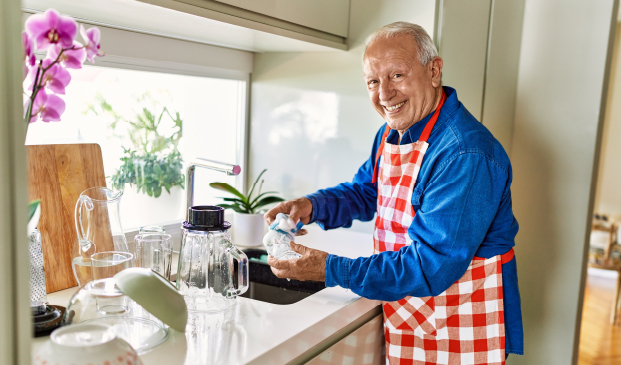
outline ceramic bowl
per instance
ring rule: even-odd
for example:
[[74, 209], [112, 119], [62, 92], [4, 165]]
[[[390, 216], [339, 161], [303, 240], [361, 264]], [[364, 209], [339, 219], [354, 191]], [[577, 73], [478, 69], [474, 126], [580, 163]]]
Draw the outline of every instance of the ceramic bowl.
[[55, 330], [51, 335], [49, 340], [39, 347], [32, 356], [32, 365], [42, 365], [46, 364], [57, 365], [143, 365], [136, 352], [127, 342], [117, 337], [109, 325], [97, 323], [86, 323], [66, 326]]

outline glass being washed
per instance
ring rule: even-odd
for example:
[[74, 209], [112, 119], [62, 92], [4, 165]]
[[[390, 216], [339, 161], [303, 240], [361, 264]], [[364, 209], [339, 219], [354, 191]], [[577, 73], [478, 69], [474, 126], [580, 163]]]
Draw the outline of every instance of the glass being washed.
[[[236, 297], [244, 293], [248, 288], [248, 260], [246, 255], [232, 244], [228, 230], [231, 225], [224, 220], [224, 208], [215, 206], [195, 206], [189, 208], [188, 221], [183, 223], [182, 236], [176, 284], [179, 291], [183, 294], [189, 312], [219, 312], [229, 309], [235, 302]], [[234, 266], [234, 261], [238, 262], [237, 288], [235, 287]]]
[[127, 242], [121, 224], [119, 209], [119, 203], [124, 191], [113, 191], [104, 187], [94, 187], [86, 190], [81, 193], [75, 207], [75, 222], [78, 240], [72, 251], [72, 263], [74, 274], [80, 286], [84, 286], [89, 281], [93, 280], [91, 268], [91, 256], [97, 253], [106, 251], [129, 252]]
[[263, 237], [263, 243], [268, 253], [273, 257], [277, 259], [295, 259], [301, 257], [301, 255], [292, 250], [289, 243], [294, 240], [295, 234], [304, 224], [300, 221], [296, 224], [289, 216], [283, 213], [278, 213], [274, 222], [270, 225], [268, 233]]

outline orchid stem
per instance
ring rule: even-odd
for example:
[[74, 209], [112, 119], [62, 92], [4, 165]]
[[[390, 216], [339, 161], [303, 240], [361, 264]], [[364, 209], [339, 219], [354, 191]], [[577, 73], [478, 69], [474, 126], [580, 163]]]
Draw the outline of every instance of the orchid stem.
[[33, 91], [30, 97], [30, 100], [28, 108], [26, 114], [27, 119], [26, 120], [26, 130], [32, 118], [32, 109], [35, 97], [38, 92], [39, 88], [38, 85], [39, 81], [39, 77], [41, 70], [42, 61], [39, 61], [39, 65], [37, 69], [37, 74], [36, 72], [35, 79], [33, 89]]

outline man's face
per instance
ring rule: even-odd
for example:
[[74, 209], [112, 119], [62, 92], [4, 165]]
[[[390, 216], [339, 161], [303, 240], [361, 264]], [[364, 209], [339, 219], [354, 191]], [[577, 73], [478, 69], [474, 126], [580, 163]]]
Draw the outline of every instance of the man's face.
[[380, 38], [374, 41], [367, 49], [364, 61], [364, 77], [369, 95], [375, 109], [386, 121], [391, 128], [403, 132], [434, 110], [440, 80], [442, 65], [442, 60], [438, 57], [424, 66], [418, 61], [416, 40], [409, 36], [401, 36], [390, 38]]

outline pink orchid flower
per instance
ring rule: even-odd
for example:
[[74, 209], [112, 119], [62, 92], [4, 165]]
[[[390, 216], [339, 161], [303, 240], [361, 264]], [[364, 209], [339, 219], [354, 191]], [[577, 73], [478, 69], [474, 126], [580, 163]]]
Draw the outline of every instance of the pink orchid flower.
[[30, 67], [34, 66], [36, 62], [36, 58], [34, 54], [32, 45], [32, 41], [26, 32], [22, 32], [22, 38], [24, 54], [24, 66], [25, 74], [27, 74]]
[[25, 26], [29, 36], [34, 40], [38, 49], [42, 50], [46, 49], [51, 45], [60, 45], [66, 48], [71, 47], [77, 34], [77, 24], [70, 16], [63, 16], [53, 9], [49, 9], [45, 13], [32, 15], [27, 20]]
[[100, 46], [100, 30], [95, 27], [89, 28], [91, 29], [86, 30], [83, 25], [80, 25], [80, 33], [86, 44], [85, 49], [86, 49], [87, 57], [91, 63], [94, 63], [94, 57], [99, 56], [103, 56], [103, 54], [99, 54]]
[[[41, 88], [45, 87], [49, 88], [52, 92], [59, 94], [65, 94], [65, 89], [71, 80], [71, 76], [69, 72], [57, 63], [52, 65], [53, 60], [47, 59], [42, 62], [42, 71], [47, 69], [44, 74], [39, 76], [39, 84]], [[33, 90], [37, 71], [37, 67], [30, 69], [23, 84], [24, 89], [28, 94]]]
[[58, 64], [56, 64], [49, 66], [53, 61], [47, 59], [43, 61], [43, 69], [50, 67], [43, 75], [41, 79], [41, 85], [49, 88], [53, 92], [59, 94], [65, 94], [65, 87], [69, 84], [71, 80], [71, 76], [69, 72], [64, 68]]
[[78, 69], [82, 68], [82, 65], [86, 59], [87, 53], [85, 49], [80, 42], [74, 41], [72, 48], [63, 48], [62, 46], [58, 45], [53, 46], [48, 49], [47, 59], [56, 60], [63, 49], [62, 55], [60, 55], [59, 62], [61, 62], [64, 67], [74, 69]]
[[44, 89], [39, 89], [32, 106], [32, 116], [30, 120], [30, 123], [36, 122], [38, 117], [44, 122], [49, 122], [60, 121], [60, 116], [64, 113], [66, 106], [64, 101], [59, 96], [52, 94], [47, 94]]

